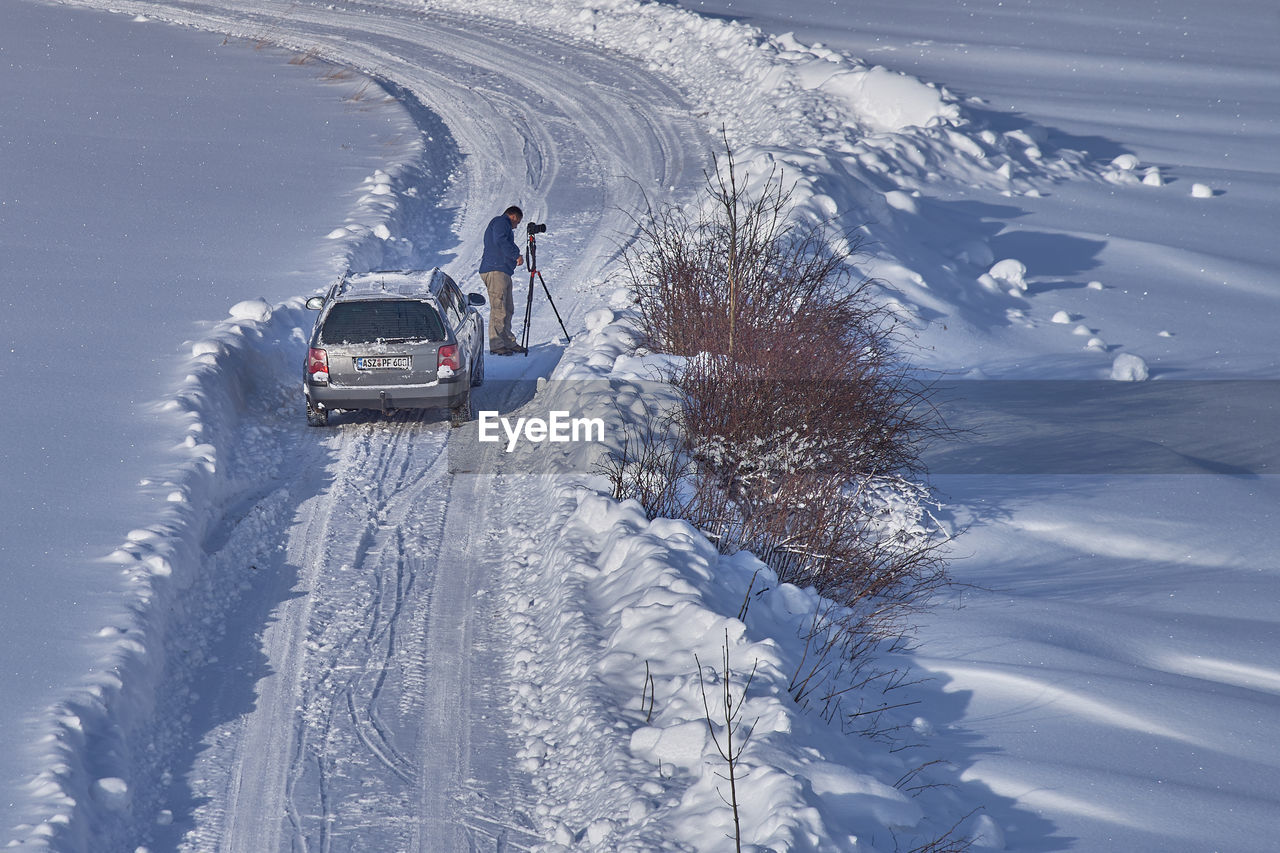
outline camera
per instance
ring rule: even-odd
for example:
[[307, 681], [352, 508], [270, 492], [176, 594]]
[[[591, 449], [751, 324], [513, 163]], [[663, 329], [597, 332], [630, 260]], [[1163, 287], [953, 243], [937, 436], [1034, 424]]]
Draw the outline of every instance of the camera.
[[538, 234], [547, 232], [547, 227], [546, 223], [540, 224], [531, 221], [527, 226], [527, 233], [532, 236]]

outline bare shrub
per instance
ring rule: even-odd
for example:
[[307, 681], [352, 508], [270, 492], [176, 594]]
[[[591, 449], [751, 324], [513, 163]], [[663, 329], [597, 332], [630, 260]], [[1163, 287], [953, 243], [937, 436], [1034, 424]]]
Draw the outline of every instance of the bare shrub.
[[733, 687], [734, 672], [730, 663], [730, 642], [727, 630], [722, 648], [722, 668], [718, 671], [712, 668], [709, 677], [713, 684], [718, 680], [720, 686], [719, 695], [711, 702], [707, 695], [707, 680], [704, 676], [704, 666], [696, 654], [694, 655], [704, 710], [704, 717], [711, 737], [718, 752], [727, 765], [727, 774], [715, 773], [729, 783], [729, 797], [720, 796], [731, 809], [734, 825], [733, 839], [737, 853], [742, 853], [742, 838], [738, 784], [744, 776], [740, 760], [752, 733], [755, 722], [741, 734], [742, 724], [740, 715], [758, 666], [758, 659], [735, 698]]
[[921, 479], [920, 447], [939, 432], [926, 386], [914, 380], [901, 354], [904, 345], [893, 314], [872, 298], [873, 281], [854, 272], [863, 245], [857, 233], [838, 233], [829, 222], [805, 222], [795, 215], [792, 188], [776, 166], [761, 177], [742, 172], [727, 142], [706, 180], [707, 203], [694, 212], [673, 206], [651, 211], [638, 224], [642, 241], [624, 256], [630, 285], [638, 304], [640, 329], [653, 349], [687, 357], [665, 377], [682, 392], [682, 405], [674, 414], [682, 444], [664, 449], [654, 446], [669, 429], [633, 436], [623, 455], [631, 466], [628, 483], [613, 479], [616, 495], [637, 498], [652, 515], [682, 516], [702, 529], [726, 552], [749, 549], [774, 569], [780, 581], [812, 586], [857, 615], [842, 623], [848, 653], [866, 651], [867, 638], [892, 638], [903, 629], [901, 618], [948, 579]]
[[716, 158], [706, 183], [708, 203], [694, 212], [674, 205], [650, 211], [637, 224], [643, 249], [627, 253], [624, 258], [630, 286], [640, 308], [641, 328], [654, 346], [665, 352], [686, 355], [708, 352], [739, 358], [739, 346], [762, 334], [768, 336], [802, 316], [811, 319], [817, 311], [829, 316], [841, 330], [858, 336], [844, 342], [857, 346], [874, 344], [884, 312], [864, 297], [869, 281], [858, 279], [848, 261], [860, 251], [861, 239], [850, 233], [833, 242], [826, 223], [803, 224], [792, 215], [791, 192], [781, 171], [774, 167], [751, 193], [751, 176], [740, 172], [728, 143], [723, 160]]
[[631, 420], [625, 412], [619, 412], [619, 420], [625, 426], [617, 433], [618, 445], [596, 463], [595, 471], [608, 479], [613, 496], [619, 500], [635, 499], [644, 507], [649, 517], [687, 518], [688, 509], [680, 496], [681, 490], [693, 477], [692, 463], [676, 442], [678, 413], [665, 410], [648, 400], [641, 400], [644, 416], [638, 421]]

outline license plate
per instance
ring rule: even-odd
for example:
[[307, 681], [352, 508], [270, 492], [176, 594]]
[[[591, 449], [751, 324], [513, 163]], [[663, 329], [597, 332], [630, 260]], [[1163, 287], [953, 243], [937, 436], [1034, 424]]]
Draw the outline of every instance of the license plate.
[[392, 357], [380, 356], [378, 357], [355, 357], [355, 365], [357, 370], [374, 370], [391, 369], [408, 370], [410, 366], [410, 356], [396, 356]]

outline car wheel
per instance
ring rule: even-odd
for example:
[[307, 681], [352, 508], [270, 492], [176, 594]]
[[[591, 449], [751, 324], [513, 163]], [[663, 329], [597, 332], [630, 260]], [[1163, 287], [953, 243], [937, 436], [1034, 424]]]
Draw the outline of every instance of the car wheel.
[[471, 387], [477, 387], [482, 386], [484, 381], [485, 361], [485, 354], [482, 346], [475, 362], [472, 367], [471, 376]]
[[327, 409], [317, 409], [313, 407], [309, 398], [306, 402], [306, 417], [308, 425], [314, 427], [322, 427], [327, 426], [329, 413]]
[[463, 392], [461, 396], [450, 408], [450, 418], [451, 426], [455, 427], [459, 427], [470, 421], [474, 416], [470, 387], [467, 387]]

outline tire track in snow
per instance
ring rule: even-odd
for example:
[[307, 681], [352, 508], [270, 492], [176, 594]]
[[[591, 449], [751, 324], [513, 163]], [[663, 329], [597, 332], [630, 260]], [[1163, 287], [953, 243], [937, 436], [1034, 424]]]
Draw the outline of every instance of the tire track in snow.
[[[513, 771], [505, 719], [503, 634], [489, 590], [500, 588], [506, 518], [520, 497], [502, 494], [503, 477], [446, 474], [447, 427], [400, 416], [391, 422], [344, 419], [329, 447], [337, 455], [294, 472], [298, 480], [318, 484], [299, 505], [284, 543], [278, 580], [261, 592], [276, 604], [258, 647], [270, 671], [253, 681], [257, 699], [244, 715], [193, 737], [214, 744], [197, 760], [189, 827], [177, 846], [183, 850], [265, 853], [281, 850], [524, 850], [534, 841], [526, 786]], [[532, 218], [551, 222], [558, 262], [552, 283], [580, 287], [593, 283], [633, 227], [629, 212], [672, 188], [696, 185], [707, 145], [674, 90], [637, 64], [547, 33], [449, 13], [383, 4], [125, 2], [110, 8], [272, 42], [356, 68], [415, 98], [445, 120], [463, 157], [464, 175], [444, 204], [455, 209], [457, 277], [470, 275], [487, 218], [516, 198]], [[560, 306], [570, 328], [583, 308], [572, 297]], [[532, 378], [533, 358], [505, 378]], [[137, 815], [140, 839], [152, 837], [147, 815]], [[488, 388], [488, 408], [502, 407]]]
[[[310, 620], [312, 598], [306, 594], [293, 596], [288, 588], [268, 591], [282, 602], [264, 633], [261, 647], [275, 672], [258, 682], [257, 707], [252, 715], [241, 718], [236, 725], [237, 759], [230, 765], [226, 789], [214, 798], [209, 817], [215, 821], [216, 831], [208, 832], [208, 826], [199, 826], [193, 835], [198, 848], [210, 842], [225, 850], [249, 850], [256, 839], [266, 849], [278, 849], [278, 829], [236, 808], [238, 802], [256, 802], [265, 814], [283, 815], [290, 761], [283, 758], [298, 749], [297, 740], [300, 735], [291, 700], [298, 693], [302, 676], [305, 633]], [[302, 505], [298, 522], [289, 535], [285, 558], [287, 562], [304, 568], [297, 585], [303, 590], [314, 584], [314, 575], [323, 560], [323, 543], [328, 539], [335, 507], [330, 493], [323, 493]]]
[[374, 779], [386, 789], [383, 805], [408, 804], [394, 784], [412, 785], [416, 774], [407, 749], [399, 744], [405, 719], [413, 720], [418, 702], [393, 706], [394, 723], [383, 724], [378, 706], [402, 655], [419, 649], [395, 640], [425, 563], [421, 553], [413, 553], [408, 534], [426, 532], [446, 504], [442, 486], [446, 427], [402, 416], [388, 426], [378, 422], [345, 424], [333, 441], [339, 446], [334, 481], [327, 490], [299, 509], [299, 519], [288, 535], [285, 560], [300, 567], [298, 585], [282, 594], [283, 601], [262, 642], [274, 672], [258, 681], [258, 707], [239, 722], [239, 749], [229, 764], [230, 784], [203, 817], [213, 823], [199, 828], [188, 849], [239, 851], [331, 848], [333, 826], [351, 825], [364, 828], [369, 823], [347, 807], [351, 780], [364, 788]]
[[[469, 277], [480, 254], [480, 235], [494, 211], [517, 199], [529, 217], [549, 217], [568, 268], [556, 270], [558, 280], [591, 280], [635, 230], [629, 214], [673, 187], [697, 186], [712, 144], [687, 111], [682, 95], [667, 82], [633, 61], [541, 30], [433, 9], [372, 3], [232, 2], [218, 6], [185, 2], [151, 3], [129, 0], [100, 6], [268, 41], [354, 69], [397, 86], [443, 118], [465, 158], [466, 178], [448, 204], [457, 208], [458, 276]], [[578, 227], [561, 228], [562, 217], [582, 213]], [[78, 0], [80, 5], [98, 6], [97, 0]]]

